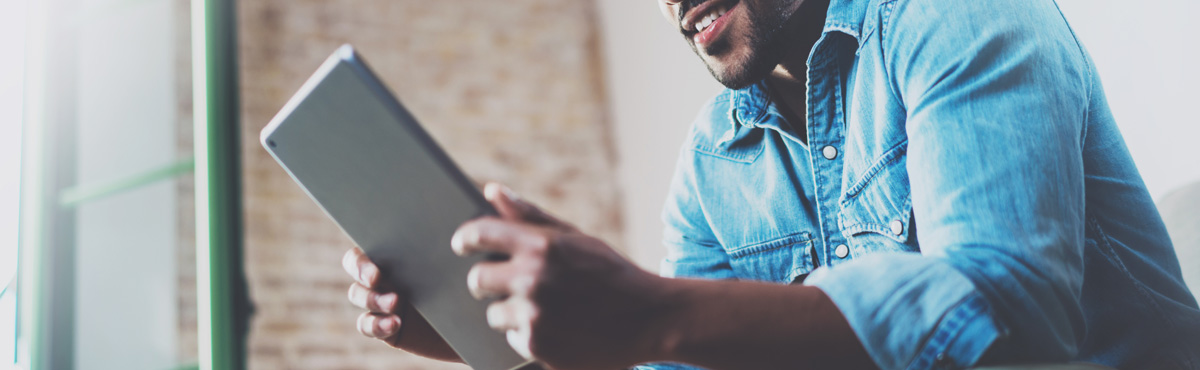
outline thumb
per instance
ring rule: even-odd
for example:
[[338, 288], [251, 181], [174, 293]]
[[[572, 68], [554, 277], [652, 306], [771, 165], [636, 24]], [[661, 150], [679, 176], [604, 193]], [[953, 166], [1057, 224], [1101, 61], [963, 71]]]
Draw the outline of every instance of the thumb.
[[484, 188], [484, 196], [495, 208], [502, 218], [520, 220], [537, 224], [565, 228], [573, 230], [574, 227], [544, 212], [536, 206], [524, 200], [509, 188], [498, 183], [491, 182], [486, 184]]

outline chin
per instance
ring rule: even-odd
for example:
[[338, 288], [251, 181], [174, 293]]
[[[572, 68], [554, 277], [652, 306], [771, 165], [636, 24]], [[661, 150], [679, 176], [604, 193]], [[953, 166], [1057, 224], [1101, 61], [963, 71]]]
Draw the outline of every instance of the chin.
[[717, 79], [717, 81], [727, 88], [736, 90], [745, 88], [760, 81], [766, 77], [761, 77], [757, 78], [752, 76], [748, 76], [741, 74], [718, 74], [717, 72], [713, 72], [713, 76]]
[[708, 60], [706, 64], [713, 77], [721, 84], [730, 89], [741, 89], [759, 82], [767, 77], [774, 66], [769, 65], [765, 68], [756, 68], [758, 63], [751, 63], [745, 60], [729, 63], [725, 63], [718, 61]]

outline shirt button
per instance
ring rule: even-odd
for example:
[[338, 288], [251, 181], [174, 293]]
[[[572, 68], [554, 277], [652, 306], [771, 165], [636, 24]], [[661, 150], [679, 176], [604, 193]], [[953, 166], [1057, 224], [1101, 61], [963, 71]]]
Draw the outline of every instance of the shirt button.
[[939, 353], [935, 356], [935, 365], [939, 368], [950, 368], [951, 363], [951, 359], [943, 352]]
[[898, 236], [902, 234], [904, 230], [904, 226], [902, 222], [898, 220], [896, 220], [891, 222], [890, 226], [890, 230], [893, 234]]
[[839, 244], [835, 249], [835, 255], [839, 258], [845, 258], [848, 256], [849, 252], [849, 248], [844, 244]]
[[836, 158], [838, 154], [838, 150], [832, 146], [826, 146], [822, 149], [822, 153], [825, 158], [829, 160], [832, 160]]

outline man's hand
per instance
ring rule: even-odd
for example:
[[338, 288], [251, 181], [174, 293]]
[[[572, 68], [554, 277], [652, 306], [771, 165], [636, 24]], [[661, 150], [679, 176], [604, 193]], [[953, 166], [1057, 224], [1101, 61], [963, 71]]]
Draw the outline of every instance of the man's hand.
[[[492, 299], [486, 314], [490, 326], [506, 333], [509, 344], [523, 356], [556, 369], [616, 369], [643, 362], [664, 361], [688, 363], [715, 369], [872, 369], [876, 367], [837, 308], [824, 293], [814, 287], [753, 282], [665, 279], [641, 270], [600, 241], [528, 204], [497, 184], [487, 184], [485, 195], [499, 213], [499, 217], [484, 217], [464, 223], [456, 232], [450, 246], [460, 255], [487, 253], [509, 256], [506, 260], [480, 262], [468, 272], [468, 288], [478, 299]], [[358, 320], [360, 332], [397, 348], [435, 359], [461, 361], [449, 346], [403, 298], [379, 283], [379, 269], [356, 248], [348, 252], [343, 262], [348, 273], [358, 281], [350, 287], [350, 301], [367, 311]]]
[[479, 299], [496, 299], [488, 306], [487, 319], [491, 327], [505, 332], [510, 345], [526, 358], [540, 361], [556, 369], [614, 369], [653, 359], [659, 346], [652, 341], [656, 319], [666, 309], [656, 302], [664, 279], [638, 268], [601, 241], [581, 233], [576, 228], [543, 212], [497, 184], [487, 184], [484, 195], [496, 208], [501, 216], [476, 219], [461, 226], [452, 239], [452, 248], [459, 255], [490, 253], [510, 256], [506, 261], [482, 261], [472, 268], [467, 278], [470, 291]]
[[[422, 356], [447, 361], [462, 361], [459, 357], [433, 329], [425, 319], [400, 295], [384, 286], [380, 278], [380, 271], [359, 248], [352, 248], [343, 257], [343, 267], [355, 280], [350, 287], [348, 295], [351, 303], [367, 311], [360, 315], [357, 321], [357, 328], [363, 335], [380, 340], [393, 347]], [[403, 323], [404, 330], [400, 330]]]

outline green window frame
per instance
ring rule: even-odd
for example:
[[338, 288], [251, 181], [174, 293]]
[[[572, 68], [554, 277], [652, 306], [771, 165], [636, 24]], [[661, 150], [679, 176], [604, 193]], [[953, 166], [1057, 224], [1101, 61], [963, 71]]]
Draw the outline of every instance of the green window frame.
[[51, 109], [48, 97], [53, 96], [56, 105], [75, 103], [73, 63], [78, 41], [67, 27], [48, 27], [50, 14], [72, 14], [69, 4], [59, 1], [30, 2], [31, 11], [23, 131], [18, 282], [18, 363], [31, 370], [68, 370], [74, 368], [75, 251], [74, 218], [76, 205], [192, 172], [195, 180], [198, 341], [199, 363], [181, 368], [244, 370], [246, 337], [252, 312], [243, 267], [243, 228], [241, 189], [236, 24], [234, 0], [191, 0], [194, 116], [194, 159], [186, 159], [155, 169], [107, 183], [75, 186], [74, 137], [76, 118], [73, 111]]

